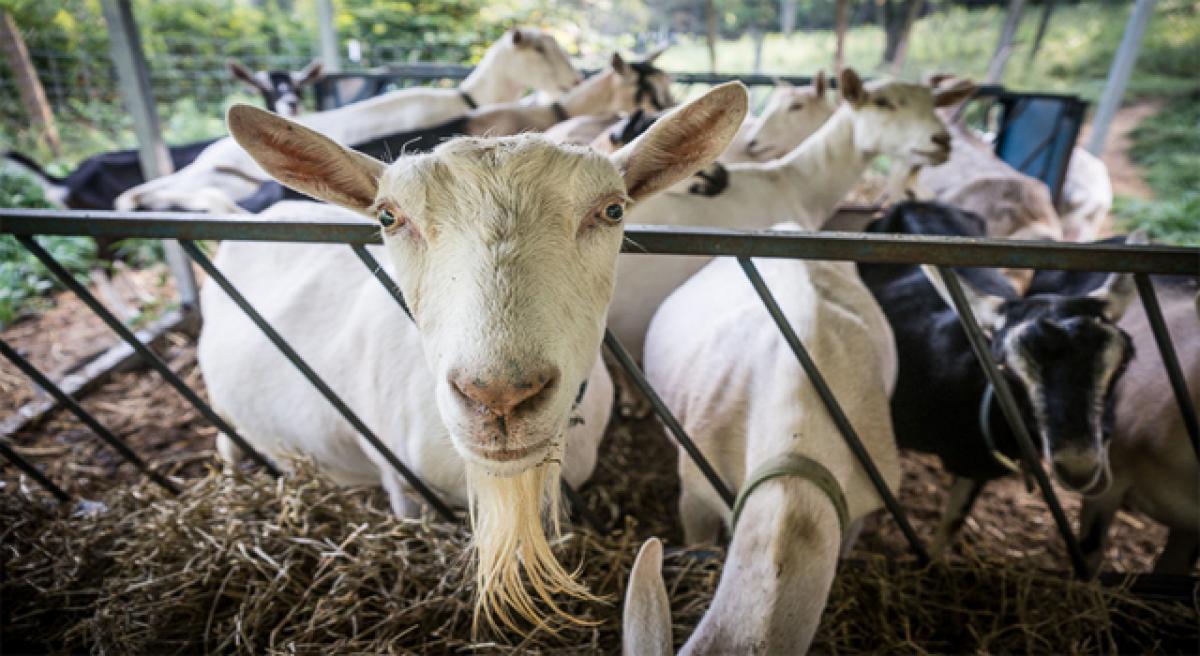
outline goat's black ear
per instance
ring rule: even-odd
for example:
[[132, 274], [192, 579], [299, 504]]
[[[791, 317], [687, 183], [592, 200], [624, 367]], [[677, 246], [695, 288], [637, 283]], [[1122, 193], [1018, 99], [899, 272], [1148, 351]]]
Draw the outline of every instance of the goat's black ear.
[[629, 72], [629, 67], [628, 65], [618, 52], [614, 52], [611, 57], [610, 62], [612, 69], [621, 75], [625, 75]]
[[227, 68], [233, 77], [242, 81], [258, 89], [262, 90], [262, 84], [249, 69], [245, 68], [241, 63], [232, 59], [226, 61]]
[[318, 60], [314, 60], [300, 71], [291, 74], [293, 83], [296, 88], [300, 88], [318, 81], [323, 75], [323, 64]]
[[819, 69], [813, 81], [814, 90], [818, 98], [823, 97], [827, 87], [824, 69]]
[[850, 104], [857, 107], [863, 105], [867, 100], [868, 94], [864, 87], [862, 80], [853, 69], [847, 67], [842, 70], [839, 76], [839, 88], [843, 99]]
[[525, 40], [525, 36], [522, 32], [520, 28], [513, 27], [510, 31], [512, 43], [516, 46], [521, 46]]

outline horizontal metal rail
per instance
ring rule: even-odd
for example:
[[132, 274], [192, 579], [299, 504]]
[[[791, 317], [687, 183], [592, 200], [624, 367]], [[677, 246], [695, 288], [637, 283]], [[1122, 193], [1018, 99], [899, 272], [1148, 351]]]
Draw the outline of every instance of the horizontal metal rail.
[[[1200, 272], [1200, 249], [1161, 245], [1141, 246], [1101, 243], [1067, 243], [976, 238], [867, 234], [862, 233], [749, 231], [641, 225], [628, 225], [624, 251], [630, 253], [858, 261], [865, 263], [923, 264], [953, 267], [984, 267], [1121, 272], [1194, 276]], [[364, 222], [283, 222], [248, 219], [246, 214], [226, 217], [186, 213], [0, 209], [0, 234], [114, 236], [165, 239], [305, 242], [356, 244], [381, 244], [378, 226]]]

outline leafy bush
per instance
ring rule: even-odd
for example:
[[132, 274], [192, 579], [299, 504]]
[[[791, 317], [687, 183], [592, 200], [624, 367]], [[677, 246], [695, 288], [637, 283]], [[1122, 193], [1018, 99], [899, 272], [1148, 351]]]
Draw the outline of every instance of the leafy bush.
[[1144, 226], [1158, 241], [1188, 245], [1200, 245], [1200, 88], [1188, 95], [1180, 97], [1167, 104], [1162, 111], [1142, 123], [1131, 133], [1132, 145], [1129, 156], [1145, 171], [1145, 180], [1158, 197], [1150, 202], [1118, 198], [1115, 210], [1124, 225], [1131, 229]]
[[1184, 192], [1173, 199], [1145, 201], [1125, 198], [1116, 198], [1115, 211], [1121, 219], [1120, 223], [1123, 231], [1131, 231], [1138, 228], [1145, 228], [1155, 242], [1189, 246], [1200, 246], [1200, 192]]

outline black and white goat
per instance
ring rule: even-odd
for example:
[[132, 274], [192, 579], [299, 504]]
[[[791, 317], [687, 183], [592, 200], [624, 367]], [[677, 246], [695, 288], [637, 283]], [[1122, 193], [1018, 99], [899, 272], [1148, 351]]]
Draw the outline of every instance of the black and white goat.
[[266, 109], [286, 117], [294, 117], [301, 114], [303, 105], [301, 94], [304, 88], [318, 81], [323, 75], [323, 65], [316, 59], [299, 71], [267, 70], [252, 72], [239, 62], [231, 59], [226, 64], [231, 75], [261, 93]]
[[[991, 269], [959, 270], [973, 312], [990, 339], [992, 353], [1011, 385], [1026, 421], [1059, 482], [1086, 494], [1100, 493], [1113, 483], [1108, 449], [1116, 401], [1114, 391], [1134, 352], [1133, 341], [1118, 324], [1136, 293], [1130, 275], [1108, 274], [1097, 288], [1087, 293], [1053, 292], [1018, 295], [1001, 273]], [[891, 406], [899, 446], [938, 455], [946, 469], [956, 477], [939, 529], [935, 550], [944, 549], [958, 530], [985, 483], [1011, 473], [1020, 451], [1008, 424], [992, 396], [989, 384], [938, 276], [932, 281], [921, 267], [906, 265], [859, 264], [859, 272], [887, 314], [898, 342], [899, 378]], [[971, 236], [984, 236], [986, 229], [983, 217], [940, 203], [902, 202], [868, 228], [869, 232]]]

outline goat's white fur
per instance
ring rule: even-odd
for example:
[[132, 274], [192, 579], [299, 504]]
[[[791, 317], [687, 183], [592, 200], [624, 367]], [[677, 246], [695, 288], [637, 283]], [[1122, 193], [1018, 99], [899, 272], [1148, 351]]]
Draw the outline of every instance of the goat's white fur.
[[[606, 206], [641, 201], [711, 161], [724, 149], [746, 112], [746, 88], [730, 83], [675, 111], [636, 141], [609, 158], [587, 149], [556, 146], [539, 135], [447, 141], [429, 154], [403, 157], [387, 166], [283, 118], [242, 104], [229, 111], [230, 132], [256, 161], [284, 184], [357, 213], [315, 203], [281, 203], [262, 215], [267, 219], [328, 220], [390, 212], [395, 222], [383, 230], [384, 250], [416, 321], [411, 323], [346, 246], [223, 243], [215, 262], [258, 310], [423, 480], [458, 504], [470, 502], [478, 561], [479, 608], [491, 619], [511, 623], [508, 609], [535, 623], [533, 600], [520, 583], [522, 572], [541, 600], [553, 608], [550, 592], [586, 593], [555, 560], [541, 528], [542, 494], [549, 487], [552, 509], [559, 461], [569, 482], [579, 483], [590, 473], [611, 402], [612, 386], [598, 357], [623, 226], [603, 218]], [[201, 294], [205, 321], [198, 356], [214, 407], [257, 447], [273, 457], [305, 453], [336, 480], [348, 483], [383, 483], [397, 513], [412, 513], [399, 478], [384, 461], [265, 339], [218, 288], [207, 284]], [[469, 396], [461, 382], [516, 392], [541, 371], [552, 371], [525, 412], [500, 412]], [[581, 426], [569, 426], [574, 399], [586, 379]], [[233, 455], [228, 440], [222, 440], [222, 454]]]
[[[788, 452], [817, 459], [837, 478], [845, 494], [851, 522], [880, 507], [882, 502], [842, 437], [815, 390], [735, 260], [724, 258], [713, 261], [669, 297], [654, 317], [646, 342], [646, 375], [724, 481], [735, 490], [768, 460]], [[835, 571], [842, 535], [837, 514], [826, 493], [806, 479], [783, 477], [766, 482], [748, 497], [731, 541], [721, 580], [710, 608], [684, 648], [683, 653], [804, 653], [816, 629]], [[884, 315], [850, 263], [758, 260], [756, 264], [787, 318], [817, 364], [890, 487], [899, 485], [900, 471], [888, 407], [898, 368], [893, 335]], [[681, 515], [688, 544], [713, 542], [730, 519], [729, 509], [690, 460], [680, 452]], [[635, 576], [650, 580], [632, 580], [625, 615], [669, 617], [669, 610], [630, 607], [654, 600], [644, 589], [662, 578], [656, 567], [634, 568]], [[627, 622], [625, 632], [640, 630], [644, 622]], [[625, 644], [639, 644], [639, 637], [626, 634]], [[776, 229], [801, 230], [800, 224], [784, 224]]]
[[[940, 161], [945, 152], [930, 139], [945, 132], [944, 124], [934, 111], [935, 95], [928, 86], [890, 82], [855, 87], [856, 75], [849, 86], [857, 92], [852, 101], [844, 103], [820, 129], [786, 156], [768, 163], [742, 163], [728, 165], [729, 187], [717, 196], [669, 193], [637, 206], [629, 219], [630, 223], [749, 229], [762, 229], [780, 221], [795, 221], [808, 230], [818, 230], [876, 157], [882, 153], [911, 163]], [[618, 277], [621, 282], [609, 316], [609, 326], [635, 358], [641, 356], [641, 347], [650, 318], [663, 299], [708, 261], [705, 257], [636, 257], [626, 258], [620, 263]], [[937, 97], [938, 102], [953, 102], [965, 91], [959, 90]], [[894, 109], [884, 109], [874, 104], [881, 99], [891, 103]], [[842, 89], [846, 92], [848, 75], [844, 71]]]
[[1102, 160], [1085, 149], [1077, 147], [1073, 150], [1059, 202], [1064, 239], [1083, 242], [1097, 239], [1113, 203], [1113, 188], [1107, 167]]
[[[432, 126], [470, 111], [459, 90], [466, 91], [480, 105], [514, 102], [530, 87], [557, 97], [577, 82], [579, 76], [554, 38], [535, 29], [516, 28], [492, 45], [469, 77], [456, 89], [417, 87], [399, 90], [332, 110], [302, 115], [298, 121], [343, 143], [358, 143], [394, 133]], [[216, 142], [199, 155], [192, 164], [170, 175], [151, 180], [122, 194], [115, 202], [116, 210], [127, 211], [139, 208], [168, 209], [177, 198], [199, 187], [217, 188], [234, 201], [249, 196], [269, 177], [232, 138], [224, 138]]]

